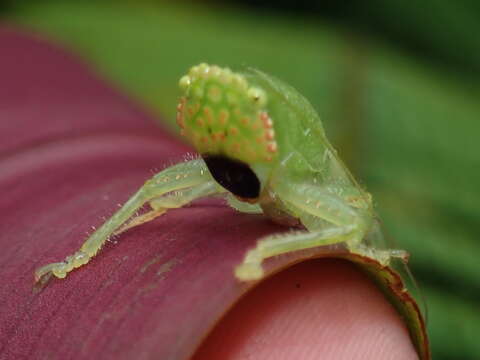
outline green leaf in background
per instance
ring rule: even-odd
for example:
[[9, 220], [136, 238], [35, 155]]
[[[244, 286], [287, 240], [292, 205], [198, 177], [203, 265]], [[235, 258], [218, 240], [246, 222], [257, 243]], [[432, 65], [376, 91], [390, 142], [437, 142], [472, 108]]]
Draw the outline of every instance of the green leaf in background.
[[381, 46], [337, 28], [290, 17], [268, 16], [240, 10], [189, 5], [175, 6], [171, 4], [62, 2], [42, 1], [11, 9], [10, 20], [40, 30], [80, 54], [119, 87], [163, 116], [173, 130], [177, 80], [193, 63], [206, 62], [222, 65], [251, 65], [274, 74], [298, 88], [318, 108], [334, 146], [375, 197], [386, 228], [402, 248], [412, 252], [412, 266], [428, 304], [433, 359], [480, 359], [480, 343], [477, 339], [480, 332], [480, 272], [478, 231], [480, 207], [480, 158], [475, 139], [480, 132], [480, 87], [454, 80], [450, 74], [437, 72], [429, 67], [392, 49]]

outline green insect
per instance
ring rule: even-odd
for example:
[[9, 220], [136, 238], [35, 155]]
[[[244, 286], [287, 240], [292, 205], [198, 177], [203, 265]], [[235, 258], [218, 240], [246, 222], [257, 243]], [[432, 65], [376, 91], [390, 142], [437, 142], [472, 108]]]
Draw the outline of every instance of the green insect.
[[[256, 247], [247, 252], [242, 263], [234, 269], [235, 276], [242, 281], [256, 280], [263, 277], [262, 261], [270, 257], [298, 250], [340, 243], [346, 245], [350, 252], [368, 255], [387, 265], [392, 257], [406, 258], [408, 254], [401, 250], [383, 250], [373, 246], [375, 237], [381, 236], [370, 194], [362, 189], [339, 158], [327, 138], [318, 115], [307, 100], [290, 86], [258, 70], [250, 69], [236, 73], [227, 68], [201, 64], [191, 68], [178, 84], [184, 93], [177, 108], [177, 121], [182, 133], [196, 149], [201, 158], [177, 164], [162, 171], [146, 182], [119, 210], [87, 239], [78, 251], [61, 262], [49, 264], [38, 269], [34, 274], [37, 281], [49, 274], [62, 279], [72, 270], [88, 263], [110, 237], [162, 215], [169, 209], [179, 208], [199, 198], [222, 195], [226, 197], [230, 205], [239, 211], [264, 214], [276, 222], [299, 228], [294, 231], [265, 237], [258, 240]], [[141, 215], [134, 214], [148, 202], [151, 210]]]

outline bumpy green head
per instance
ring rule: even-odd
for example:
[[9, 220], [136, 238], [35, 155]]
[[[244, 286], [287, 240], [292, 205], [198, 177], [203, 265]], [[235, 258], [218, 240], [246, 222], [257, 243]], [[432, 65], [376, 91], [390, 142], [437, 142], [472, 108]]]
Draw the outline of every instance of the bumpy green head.
[[244, 76], [234, 73], [230, 69], [202, 64], [191, 68], [187, 74], [181, 78], [179, 84], [184, 93], [177, 108], [177, 123], [181, 128], [181, 132], [194, 146], [201, 155], [220, 156], [240, 161], [247, 164], [270, 162], [277, 156], [277, 145], [272, 121], [266, 110], [268, 99], [264, 91], [258, 87], [250, 86]]

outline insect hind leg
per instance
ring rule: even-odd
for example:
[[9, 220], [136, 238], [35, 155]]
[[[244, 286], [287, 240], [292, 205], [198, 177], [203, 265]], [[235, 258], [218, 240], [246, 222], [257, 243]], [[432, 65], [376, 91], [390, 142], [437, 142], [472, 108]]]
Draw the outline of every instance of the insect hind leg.
[[352, 253], [371, 258], [377, 260], [380, 264], [384, 265], [388, 265], [393, 257], [399, 259], [406, 264], [409, 258], [409, 254], [406, 250], [396, 249], [380, 249], [360, 243], [351, 243], [347, 244], [350, 251]]
[[295, 251], [344, 242], [358, 242], [355, 238], [357, 234], [355, 225], [341, 226], [333, 226], [317, 231], [310, 232], [304, 231], [300, 231], [283, 234], [275, 234], [259, 240], [255, 248], [248, 251], [242, 263], [235, 268], [235, 274], [238, 279], [242, 281], [248, 281], [261, 279], [264, 274], [261, 264], [266, 259], [270, 257]]

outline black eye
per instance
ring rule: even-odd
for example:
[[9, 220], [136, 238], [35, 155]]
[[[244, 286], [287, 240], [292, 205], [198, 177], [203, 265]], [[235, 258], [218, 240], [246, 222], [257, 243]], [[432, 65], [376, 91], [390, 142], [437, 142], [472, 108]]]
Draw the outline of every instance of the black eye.
[[203, 158], [213, 178], [222, 186], [233, 194], [240, 197], [245, 198], [254, 199], [258, 198], [260, 191], [260, 182], [256, 175], [249, 166], [241, 161], [230, 159], [224, 156], [214, 155], [203, 155]]

